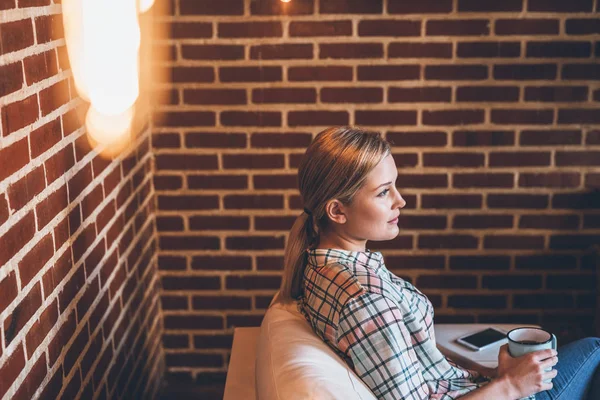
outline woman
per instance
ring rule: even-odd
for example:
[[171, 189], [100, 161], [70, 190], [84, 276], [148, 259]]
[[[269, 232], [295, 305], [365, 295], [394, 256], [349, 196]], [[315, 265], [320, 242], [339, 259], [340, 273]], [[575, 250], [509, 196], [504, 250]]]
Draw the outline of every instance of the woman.
[[[518, 399], [600, 399], [600, 378], [594, 379], [594, 372], [600, 361], [600, 339], [586, 338], [560, 348], [561, 363], [555, 350], [544, 350], [516, 358], [510, 357], [506, 345], [501, 348], [496, 369], [471, 370], [461, 367], [441, 354], [436, 347], [433, 326], [434, 309], [428, 298], [415, 287], [387, 270], [381, 253], [366, 250], [366, 241], [391, 240], [399, 234], [398, 217], [406, 203], [396, 188], [397, 169], [388, 144], [378, 133], [345, 127], [333, 127], [319, 133], [307, 150], [299, 167], [299, 185], [305, 208], [292, 227], [285, 253], [285, 267], [280, 294], [282, 302], [298, 300], [299, 307], [317, 334], [347, 362], [379, 399]], [[543, 370], [553, 366], [557, 366], [548, 373]]]

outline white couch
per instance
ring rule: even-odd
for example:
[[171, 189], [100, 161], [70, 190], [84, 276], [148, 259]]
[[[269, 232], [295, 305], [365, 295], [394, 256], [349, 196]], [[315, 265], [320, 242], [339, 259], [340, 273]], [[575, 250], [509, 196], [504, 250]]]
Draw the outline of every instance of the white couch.
[[293, 303], [285, 306], [278, 303], [270, 307], [263, 320], [256, 349], [256, 398], [260, 400], [330, 399], [335, 400], [377, 400], [370, 390], [334, 351], [325, 344], [312, 330], [309, 324]]

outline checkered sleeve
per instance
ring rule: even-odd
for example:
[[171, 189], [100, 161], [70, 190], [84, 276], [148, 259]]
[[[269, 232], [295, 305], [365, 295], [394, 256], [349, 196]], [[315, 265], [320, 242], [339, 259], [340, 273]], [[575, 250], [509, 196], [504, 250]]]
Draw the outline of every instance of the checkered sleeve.
[[402, 312], [394, 302], [380, 294], [374, 293], [365, 293], [348, 301], [342, 309], [339, 320], [337, 337], [338, 347], [353, 364], [354, 369], [357, 374], [379, 399], [397, 399], [416, 400], [429, 399], [428, 387], [423, 377], [419, 362], [411, 341], [411, 336], [404, 323]]

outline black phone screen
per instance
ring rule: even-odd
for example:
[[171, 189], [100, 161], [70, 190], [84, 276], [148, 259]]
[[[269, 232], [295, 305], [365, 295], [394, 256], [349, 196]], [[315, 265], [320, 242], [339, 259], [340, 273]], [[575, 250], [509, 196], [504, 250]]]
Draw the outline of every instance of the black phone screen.
[[506, 338], [506, 334], [500, 332], [494, 329], [489, 328], [487, 329], [468, 336], [462, 338], [462, 340], [471, 344], [477, 347], [482, 347], [489, 344]]

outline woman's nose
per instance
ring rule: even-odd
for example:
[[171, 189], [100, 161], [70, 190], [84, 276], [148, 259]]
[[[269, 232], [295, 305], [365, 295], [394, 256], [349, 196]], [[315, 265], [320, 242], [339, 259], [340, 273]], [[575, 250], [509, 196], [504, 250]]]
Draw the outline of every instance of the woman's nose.
[[397, 189], [395, 187], [395, 191], [397, 195], [397, 203], [399, 208], [403, 208], [406, 206], [406, 202]]

